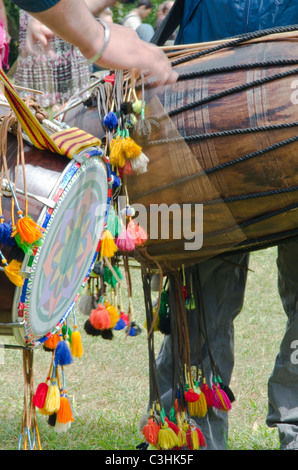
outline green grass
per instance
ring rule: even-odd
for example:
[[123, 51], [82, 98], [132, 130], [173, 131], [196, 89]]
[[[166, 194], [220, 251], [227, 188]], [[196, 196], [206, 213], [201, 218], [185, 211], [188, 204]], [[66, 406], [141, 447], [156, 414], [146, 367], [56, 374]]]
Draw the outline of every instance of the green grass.
[[[67, 434], [57, 434], [46, 422], [45, 416], [37, 416], [43, 449], [48, 450], [71, 449], [82, 450], [131, 450], [143, 440], [138, 427], [141, 416], [145, 413], [148, 400], [148, 360], [146, 336], [144, 326], [145, 316], [140, 271], [132, 270], [135, 315], [137, 322], [143, 329], [142, 334], [136, 337], [126, 337], [123, 331], [115, 332], [112, 342], [87, 336], [82, 329], [87, 316], [77, 315], [84, 347], [84, 356], [65, 368], [67, 389], [73, 409], [75, 421]], [[277, 291], [276, 267], [275, 263], [276, 248], [252, 254], [244, 307], [240, 315], [235, 322], [235, 365], [231, 387], [237, 399], [230, 413], [230, 423], [229, 446], [230, 450], [263, 449], [278, 449], [278, 437], [276, 429], [268, 429], [265, 423], [267, 408], [267, 384], [282, 337], [286, 322]], [[0, 449], [5, 450], [17, 449], [23, 406], [23, 384], [22, 351], [9, 349], [4, 351], [4, 363], [0, 365], [0, 414], [1, 418]], [[38, 349], [34, 355], [35, 386], [47, 377], [50, 360], [50, 354]], [[14, 338], [1, 337], [0, 343], [15, 344]], [[156, 352], [163, 339], [161, 333], [156, 333]]]

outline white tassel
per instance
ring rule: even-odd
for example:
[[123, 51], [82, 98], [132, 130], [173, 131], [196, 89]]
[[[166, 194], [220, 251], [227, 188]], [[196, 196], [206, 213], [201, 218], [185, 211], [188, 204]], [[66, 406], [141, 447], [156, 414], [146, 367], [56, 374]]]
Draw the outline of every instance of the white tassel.
[[137, 158], [131, 159], [131, 166], [134, 173], [138, 174], [142, 174], [147, 172], [147, 167], [149, 162], [149, 158], [142, 152], [140, 156]]

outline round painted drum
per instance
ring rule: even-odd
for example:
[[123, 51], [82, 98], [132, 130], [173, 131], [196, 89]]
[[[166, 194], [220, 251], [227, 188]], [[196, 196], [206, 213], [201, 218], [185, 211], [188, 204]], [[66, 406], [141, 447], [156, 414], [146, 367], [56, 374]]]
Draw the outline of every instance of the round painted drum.
[[[106, 166], [102, 158], [102, 150], [98, 147], [89, 147], [70, 161], [64, 157], [30, 148], [26, 156], [26, 174], [29, 186], [28, 193], [34, 186], [43, 185], [39, 192], [49, 204], [30, 207], [34, 213], [40, 211], [38, 217], [34, 219], [45, 229], [42, 245], [31, 255], [25, 256], [22, 266], [22, 273], [25, 279], [22, 287], [14, 287], [13, 296], [8, 291], [0, 292], [0, 297], [6, 297], [6, 307], [0, 311], [0, 333], [13, 336], [21, 346], [36, 347], [44, 342], [47, 338], [60, 329], [75, 304], [82, 286], [84, 286], [96, 257], [99, 241], [103, 227], [106, 208], [108, 189]], [[8, 282], [5, 274], [1, 272], [1, 283], [4, 289]], [[9, 324], [3, 325], [3, 318], [7, 318], [11, 311]], [[52, 169], [46, 168], [47, 161]], [[34, 177], [30, 175], [30, 167]]]

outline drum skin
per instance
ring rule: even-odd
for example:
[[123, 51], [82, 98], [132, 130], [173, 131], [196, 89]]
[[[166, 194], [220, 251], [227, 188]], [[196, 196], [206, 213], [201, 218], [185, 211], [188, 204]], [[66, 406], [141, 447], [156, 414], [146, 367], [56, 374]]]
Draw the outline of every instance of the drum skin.
[[[97, 146], [87, 148], [71, 159], [48, 151], [38, 149], [24, 142], [25, 174], [28, 197], [28, 214], [40, 225], [44, 227], [41, 246], [36, 249], [33, 254], [23, 256], [22, 271], [26, 272], [23, 287], [17, 287], [8, 279], [4, 272], [0, 270], [0, 324], [11, 323], [15, 325], [0, 325], [0, 334], [14, 337], [21, 346], [37, 347], [45, 341], [48, 336], [58, 331], [64, 321], [72, 310], [79, 296], [79, 291], [88, 278], [92, 264], [96, 257], [100, 236], [102, 232], [106, 208], [108, 187], [106, 166], [102, 158], [103, 151]], [[7, 165], [11, 182], [15, 184], [17, 139], [9, 133], [7, 147]], [[20, 191], [24, 191], [22, 165], [19, 165], [16, 184], [18, 201], [21, 209], [25, 207], [24, 196]], [[4, 221], [8, 222], [11, 218], [11, 193], [4, 190], [2, 194], [2, 201]], [[15, 249], [0, 245], [0, 248], [9, 263], [15, 257]]]
[[[182, 63], [174, 68], [185, 77], [172, 86], [145, 91], [146, 119], [156, 119], [158, 126], [153, 125], [149, 143], [142, 142], [143, 150], [150, 160], [147, 172], [141, 175], [128, 175], [126, 179], [130, 203], [146, 206], [149, 238], [146, 244], [147, 253], [166, 270], [204, 260], [211, 257], [241, 250], [249, 251], [276, 244], [283, 240], [296, 236], [298, 227], [298, 146], [297, 142], [298, 102], [295, 93], [298, 63], [284, 63], [288, 60], [295, 61], [298, 56], [298, 38], [294, 35], [285, 39], [267, 40], [263, 38], [258, 42], [228, 48]], [[185, 237], [174, 237], [170, 232], [169, 237], [150, 237], [150, 212], [160, 204], [170, 207], [174, 204], [179, 206], [181, 215], [184, 204], [194, 208], [203, 203], [203, 226], [199, 227], [193, 210], [190, 218], [182, 216], [183, 222], [194, 230], [203, 230], [203, 243], [199, 250], [185, 249]], [[89, 109], [83, 124], [85, 130], [89, 132], [88, 117], [92, 113]], [[143, 261], [142, 251], [136, 250], [135, 257]], [[170, 224], [174, 225], [177, 214], [169, 218]], [[66, 112], [65, 122], [74, 124]], [[196, 72], [201, 72], [201, 76], [194, 76]], [[219, 69], [215, 74], [211, 69]]]

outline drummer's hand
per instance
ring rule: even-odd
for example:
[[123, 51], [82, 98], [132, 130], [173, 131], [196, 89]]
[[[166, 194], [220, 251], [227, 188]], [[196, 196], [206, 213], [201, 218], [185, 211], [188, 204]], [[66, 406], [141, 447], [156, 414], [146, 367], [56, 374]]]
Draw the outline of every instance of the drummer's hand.
[[[157, 86], [162, 85], [171, 84], [177, 81], [178, 75], [173, 69], [167, 57], [163, 51], [155, 45], [142, 41], [138, 36], [136, 32], [128, 28], [113, 23], [109, 25], [111, 31], [109, 43], [102, 57], [96, 63], [101, 66], [110, 69], [114, 68], [127, 70], [136, 69], [140, 72], [142, 72], [154, 82]], [[101, 43], [102, 45], [102, 36]]]
[[35, 18], [31, 18], [28, 24], [26, 35], [26, 48], [29, 53], [33, 55], [36, 54], [36, 50], [35, 46], [38, 41], [44, 48], [44, 52], [51, 56], [55, 54], [50, 47], [49, 40], [54, 34], [50, 29]]

